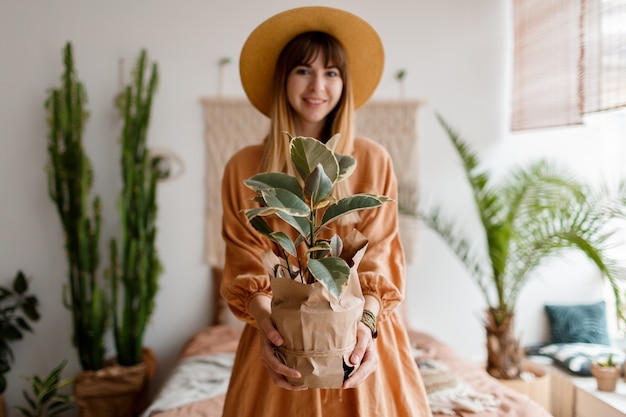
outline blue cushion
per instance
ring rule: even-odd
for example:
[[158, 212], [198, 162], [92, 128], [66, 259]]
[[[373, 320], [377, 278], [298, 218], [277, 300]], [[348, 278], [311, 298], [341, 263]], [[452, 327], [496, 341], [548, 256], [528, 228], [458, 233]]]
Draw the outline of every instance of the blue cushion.
[[609, 345], [610, 341], [607, 327], [605, 302], [601, 301], [593, 304], [563, 305], [545, 305], [545, 310], [548, 316], [551, 340], [550, 343], [589, 343], [605, 345]]

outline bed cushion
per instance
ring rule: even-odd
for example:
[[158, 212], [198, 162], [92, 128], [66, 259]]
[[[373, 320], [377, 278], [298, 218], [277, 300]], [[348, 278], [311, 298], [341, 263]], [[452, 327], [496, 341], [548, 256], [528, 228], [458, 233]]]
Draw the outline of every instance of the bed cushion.
[[602, 301], [591, 304], [561, 305], [545, 305], [545, 310], [547, 314], [549, 323], [550, 330], [551, 344], [562, 343], [587, 343], [609, 345], [610, 341], [607, 327], [605, 302]]
[[537, 354], [551, 358], [555, 364], [577, 375], [586, 376], [591, 376], [590, 368], [593, 361], [606, 361], [609, 355], [613, 354], [613, 361], [618, 364], [623, 364], [626, 359], [626, 354], [620, 349], [602, 344], [582, 343], [559, 343], [548, 345], [541, 347], [537, 350]]

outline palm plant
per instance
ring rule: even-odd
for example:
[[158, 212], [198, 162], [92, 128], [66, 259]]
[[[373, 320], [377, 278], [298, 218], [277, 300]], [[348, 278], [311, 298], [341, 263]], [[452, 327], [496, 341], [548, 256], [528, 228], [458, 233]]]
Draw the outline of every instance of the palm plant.
[[492, 376], [502, 379], [514, 379], [520, 376], [522, 356], [519, 347], [519, 341], [513, 334], [514, 313], [519, 294], [542, 262], [566, 249], [579, 250], [595, 264], [612, 287], [619, 310], [621, 300], [618, 282], [624, 275], [624, 269], [609, 254], [612, 237], [618, 229], [614, 225], [615, 220], [624, 218], [626, 198], [626, 186], [622, 183], [613, 194], [606, 186], [597, 191], [577, 179], [574, 175], [545, 160], [532, 163], [529, 167], [516, 169], [506, 181], [496, 184], [487, 172], [480, 170], [478, 157], [442, 117], [437, 115], [438, 120], [461, 158], [467, 179], [473, 193], [474, 200], [484, 233], [486, 247], [481, 248], [453, 222], [443, 216], [440, 207], [418, 208], [419, 215], [427, 226], [436, 232], [451, 248], [477, 284], [488, 306], [485, 326], [487, 334], [487, 370]]

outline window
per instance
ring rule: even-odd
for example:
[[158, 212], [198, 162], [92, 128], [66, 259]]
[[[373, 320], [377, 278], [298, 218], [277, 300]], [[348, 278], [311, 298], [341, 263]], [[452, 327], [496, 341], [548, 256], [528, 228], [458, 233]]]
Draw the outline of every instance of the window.
[[584, 114], [626, 106], [626, 0], [514, 0], [514, 65], [512, 127], [514, 131], [582, 123]]

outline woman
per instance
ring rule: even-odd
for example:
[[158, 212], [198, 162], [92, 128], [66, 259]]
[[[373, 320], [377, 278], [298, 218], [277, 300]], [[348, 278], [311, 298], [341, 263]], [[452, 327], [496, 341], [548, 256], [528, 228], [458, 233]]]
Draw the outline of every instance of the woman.
[[[252, 104], [271, 119], [270, 131], [262, 144], [245, 148], [232, 157], [225, 169], [222, 187], [222, 198], [224, 207], [223, 234], [226, 245], [226, 261], [221, 292], [233, 312], [248, 324], [242, 334], [224, 407], [225, 417], [266, 416], [430, 416], [424, 388], [411, 352], [405, 328], [396, 309], [404, 294], [404, 256], [398, 235], [397, 206], [390, 204], [346, 218], [332, 229], [342, 237], [355, 227], [368, 238], [369, 244], [358, 271], [365, 302], [364, 309], [370, 312], [376, 323], [366, 320], [358, 324], [357, 343], [349, 359], [358, 369], [344, 382], [343, 389], [308, 389], [291, 385], [285, 377], [299, 378], [298, 372], [283, 365], [274, 355], [274, 347], [284, 343], [270, 317], [271, 288], [268, 276], [260, 255], [272, 246], [247, 223], [241, 211], [254, 206], [254, 193], [242, 184], [244, 180], [261, 171], [282, 171], [291, 173], [287, 132], [326, 141], [336, 133], [341, 133], [335, 152], [354, 155], [358, 164], [354, 174], [336, 190], [338, 198], [361, 192], [397, 197], [397, 188], [391, 160], [384, 148], [368, 139], [354, 138], [352, 130], [354, 111], [368, 100], [378, 84], [383, 68], [383, 49], [378, 35], [366, 22], [348, 12], [324, 7], [304, 7], [284, 12], [265, 21], [248, 38], [241, 52], [240, 69], [243, 86]], [[275, 229], [281, 223], [275, 222], [270, 225]]]

